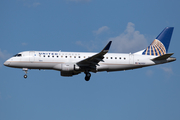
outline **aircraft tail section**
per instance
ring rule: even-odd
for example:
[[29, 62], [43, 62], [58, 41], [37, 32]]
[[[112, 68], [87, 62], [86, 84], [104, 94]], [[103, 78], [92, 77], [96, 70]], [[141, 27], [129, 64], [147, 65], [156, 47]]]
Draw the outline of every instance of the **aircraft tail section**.
[[142, 55], [146, 55], [159, 56], [166, 54], [168, 51], [169, 46], [170, 42], [174, 27], [166, 27], [156, 38], [142, 53]]
[[161, 56], [159, 56], [157, 57], [152, 59], [153, 61], [158, 60], [166, 60], [167, 59], [175, 53], [168, 53]]

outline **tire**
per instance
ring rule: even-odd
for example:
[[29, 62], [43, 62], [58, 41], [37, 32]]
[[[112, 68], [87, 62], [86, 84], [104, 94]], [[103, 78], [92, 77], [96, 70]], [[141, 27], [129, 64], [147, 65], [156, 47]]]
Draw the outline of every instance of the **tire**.
[[25, 80], [27, 77], [27, 75], [24, 75]]
[[90, 77], [85, 77], [85, 80], [88, 81], [90, 80]]

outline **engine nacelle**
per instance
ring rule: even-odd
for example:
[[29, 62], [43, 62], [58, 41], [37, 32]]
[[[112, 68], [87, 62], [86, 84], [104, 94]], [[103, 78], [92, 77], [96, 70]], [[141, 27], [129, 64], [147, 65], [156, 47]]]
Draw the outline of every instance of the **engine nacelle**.
[[69, 63], [71, 64], [65, 63], [67, 64], [61, 64], [61, 76], [71, 76], [79, 74], [80, 72], [77, 71], [80, 70], [80, 67], [74, 64]]
[[81, 69], [80, 68], [79, 66], [75, 64], [70, 64], [72, 63], [68, 64], [67, 63], [65, 64], [61, 64], [61, 71], [75, 71], [73, 70], [77, 71]]
[[68, 77], [79, 74], [81, 72], [75, 72], [71, 71], [67, 72], [61, 71], [61, 76]]
[[61, 76], [71, 76], [76, 75], [80, 73], [80, 67], [78, 65], [71, 63], [65, 63], [63, 64], [59, 64], [55, 66], [54, 67], [55, 70], [61, 71]]
[[63, 64], [58, 64], [52, 68], [55, 70], [68, 72], [69, 71], [79, 71], [80, 69], [80, 67], [78, 65], [70, 63], [67, 63]]
[[61, 71], [60, 74], [62, 76], [64, 76], [68, 77], [69, 75], [69, 77], [74, 75], [73, 72], [67, 72]]
[[76, 70], [75, 69], [75, 65], [73, 64], [61, 64], [61, 71], [67, 72], [72, 71]]

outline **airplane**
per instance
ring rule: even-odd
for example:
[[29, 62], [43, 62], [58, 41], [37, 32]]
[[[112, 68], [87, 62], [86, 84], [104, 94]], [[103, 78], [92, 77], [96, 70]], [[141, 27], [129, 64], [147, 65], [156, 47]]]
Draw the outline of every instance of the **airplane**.
[[176, 58], [172, 57], [171, 56], [175, 53], [168, 53], [168, 50], [174, 27], [166, 27], [155, 39], [146, 49], [136, 52], [132, 54], [131, 53], [127, 54], [117, 53], [108, 53], [109, 49], [111, 45], [112, 41], [108, 41], [110, 42], [105, 46], [103, 50], [98, 53], [77, 52], [73, 52], [51, 51], [27, 51], [21, 52], [8, 59], [8, 60], [4, 62], [4, 65], [8, 67], [19, 68], [26, 72], [25, 73], [24, 78], [27, 78], [27, 73], [28, 69], [47, 69], [60, 71], [60, 75], [63, 76], [67, 77], [80, 74], [82, 72], [86, 73], [85, 74], [85, 80], [89, 82], [91, 75], [90, 71], [95, 73], [98, 72], [107, 71], [107, 72], [127, 70], [134, 69], [151, 66], [171, 62], [176, 60]]

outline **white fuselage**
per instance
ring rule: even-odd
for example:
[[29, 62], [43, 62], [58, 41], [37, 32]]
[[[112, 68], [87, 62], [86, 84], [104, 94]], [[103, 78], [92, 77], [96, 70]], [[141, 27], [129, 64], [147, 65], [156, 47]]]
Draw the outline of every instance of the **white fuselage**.
[[[67, 63], [75, 64], [79, 61], [80, 61], [96, 54], [97, 53], [93, 53], [73, 52], [64, 52], [58, 51], [60, 52], [38, 51], [24, 51], [26, 52], [21, 52], [19, 53], [21, 56], [12, 57], [9, 59], [4, 63], [6, 66], [18, 68], [40, 69], [52, 69], [61, 71], [61, 67], [58, 66], [61, 66], [63, 64], [69, 64]], [[125, 54], [111, 53], [107, 53], [104, 57], [103, 61], [98, 64], [94, 70], [90, 70], [93, 72], [104, 71], [116, 71], [132, 69], [159, 64], [167, 62], [171, 62], [171, 60], [165, 60], [157, 62], [152, 61], [151, 59], [155, 58], [155, 56], [144, 55], [134, 54]], [[85, 70], [79, 70], [82, 72]]]

